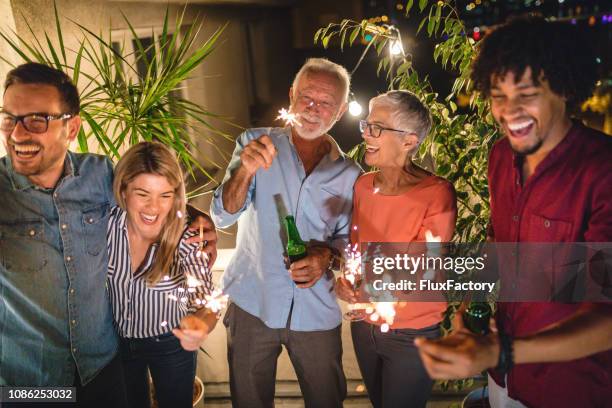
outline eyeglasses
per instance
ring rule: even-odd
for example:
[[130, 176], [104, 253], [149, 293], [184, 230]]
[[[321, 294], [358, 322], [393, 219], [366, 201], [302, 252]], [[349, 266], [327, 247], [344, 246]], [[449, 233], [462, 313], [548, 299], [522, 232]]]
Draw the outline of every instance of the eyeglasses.
[[325, 110], [330, 111], [335, 109], [337, 105], [334, 103], [332, 103], [324, 101], [317, 101], [307, 96], [303, 95], [298, 95], [297, 100], [300, 104], [308, 106], [315, 106], [319, 108], [321, 108]]
[[18, 122], [21, 122], [23, 126], [28, 132], [35, 133], [45, 133], [48, 129], [49, 121], [54, 120], [62, 120], [71, 118], [73, 115], [65, 113], [64, 114], [52, 115], [44, 113], [33, 113], [25, 115], [13, 115], [7, 112], [0, 112], [0, 131], [10, 133], [14, 130]]
[[362, 134], [367, 130], [368, 130], [371, 137], [375, 138], [379, 138], [384, 130], [405, 133], [410, 133], [410, 131], [401, 130], [383, 127], [376, 124], [369, 123], [365, 120], [359, 120], [359, 128]]

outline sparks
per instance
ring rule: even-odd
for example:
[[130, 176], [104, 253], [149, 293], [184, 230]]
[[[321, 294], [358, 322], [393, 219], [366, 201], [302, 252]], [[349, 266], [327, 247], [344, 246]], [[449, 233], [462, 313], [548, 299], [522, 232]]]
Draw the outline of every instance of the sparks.
[[216, 289], [209, 295], [205, 295], [205, 299], [203, 303], [205, 307], [213, 312], [218, 312], [227, 306], [228, 300], [228, 295], [223, 294], [223, 293], [220, 289]]
[[278, 111], [279, 115], [276, 119], [279, 120], [284, 120], [286, 126], [302, 126], [298, 119], [299, 115], [295, 113], [293, 113], [288, 110], [284, 108], [283, 108]]
[[[186, 273], [187, 281], [187, 285], [189, 288], [193, 288], [204, 285], [203, 284], [203, 282], [192, 275], [188, 273]], [[204, 272], [206, 271], [201, 271]]]

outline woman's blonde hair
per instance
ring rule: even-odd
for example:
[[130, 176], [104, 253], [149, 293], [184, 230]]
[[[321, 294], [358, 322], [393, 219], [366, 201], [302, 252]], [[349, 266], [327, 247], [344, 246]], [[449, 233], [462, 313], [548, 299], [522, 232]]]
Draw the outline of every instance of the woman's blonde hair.
[[160, 281], [165, 272], [170, 270], [174, 257], [175, 251], [184, 230], [185, 223], [182, 217], [186, 210], [186, 201], [185, 186], [182, 171], [174, 153], [161, 143], [155, 142], [142, 142], [133, 146], [124, 154], [115, 167], [113, 187], [115, 198], [122, 210], [127, 211], [124, 195], [129, 183], [142, 174], [153, 174], [165, 177], [174, 189], [174, 202], [161, 231], [158, 249], [151, 269], [146, 275], [146, 279], [149, 284], [153, 285]]

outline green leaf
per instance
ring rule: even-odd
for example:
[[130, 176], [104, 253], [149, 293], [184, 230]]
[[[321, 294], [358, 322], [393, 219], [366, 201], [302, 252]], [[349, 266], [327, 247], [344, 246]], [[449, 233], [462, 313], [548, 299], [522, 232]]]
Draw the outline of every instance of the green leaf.
[[330, 38], [329, 35], [328, 37], [324, 37], [322, 41], [322, 44], [325, 49], [327, 49]]
[[408, 0], [408, 1], [405, 7], [405, 11], [406, 15], [408, 15], [410, 10], [411, 10], [413, 6], [414, 0]]
[[422, 12], [425, 8], [428, 2], [427, 0], [419, 0], [419, 11]]
[[356, 26], [352, 31], [349, 38], [350, 44], [351, 45], [352, 45], [359, 34], [361, 30], [361, 26]]

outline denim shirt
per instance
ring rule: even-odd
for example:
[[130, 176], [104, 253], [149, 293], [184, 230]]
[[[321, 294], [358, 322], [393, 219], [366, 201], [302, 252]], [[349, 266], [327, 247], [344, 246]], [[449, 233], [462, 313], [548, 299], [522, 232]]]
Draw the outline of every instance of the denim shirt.
[[[292, 280], [285, 266], [283, 257], [286, 239], [283, 223], [284, 216], [290, 214], [294, 216], [302, 240], [325, 242], [342, 251], [348, 240], [354, 183], [361, 170], [355, 162], [345, 156], [332, 138], [327, 137], [332, 147], [308, 176], [293, 144], [290, 128], [260, 128], [247, 130], [239, 137], [223, 183], [215, 192], [211, 208], [211, 216], [217, 227], [224, 228], [238, 222], [238, 230], [235, 254], [225, 270], [223, 280], [224, 292], [242, 309], [259, 318], [270, 328], [285, 328], [291, 312], [290, 329], [298, 331], [330, 330], [341, 324], [341, 315], [333, 290], [333, 280], [325, 275], [311, 288], [298, 288]], [[264, 134], [268, 134], [277, 150], [277, 155], [269, 169], [259, 169], [253, 178], [243, 207], [233, 215], [224, 210], [222, 195], [225, 183], [240, 164], [240, 154], [245, 145]]]
[[112, 192], [112, 164], [103, 156], [69, 152], [65, 161], [64, 174], [54, 189], [43, 189], [32, 184], [25, 176], [15, 173], [9, 157], [0, 158], [0, 263], [0, 385], [41, 386], [73, 386], [76, 370], [83, 384], [88, 383], [116, 354], [118, 343], [105, 284], [108, 265], [106, 246], [106, 231], [110, 205], [114, 204]]

